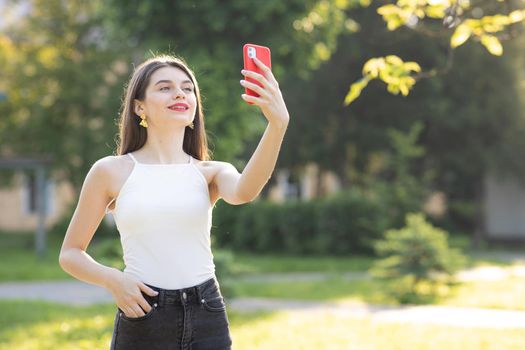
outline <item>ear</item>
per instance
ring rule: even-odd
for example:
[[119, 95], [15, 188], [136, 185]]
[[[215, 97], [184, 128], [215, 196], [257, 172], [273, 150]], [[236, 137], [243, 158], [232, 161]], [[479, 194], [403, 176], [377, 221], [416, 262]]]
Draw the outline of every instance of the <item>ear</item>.
[[134, 99], [134, 111], [137, 116], [140, 116], [145, 113], [145, 111], [144, 109], [141, 101], [137, 99]]

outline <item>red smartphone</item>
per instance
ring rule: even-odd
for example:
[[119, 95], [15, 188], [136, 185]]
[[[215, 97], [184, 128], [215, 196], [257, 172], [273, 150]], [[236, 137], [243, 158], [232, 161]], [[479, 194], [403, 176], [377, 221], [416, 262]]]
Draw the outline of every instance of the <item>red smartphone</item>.
[[[271, 69], [271, 53], [269, 48], [267, 47], [248, 43], [244, 45], [243, 49], [244, 69], [258, 73], [262, 75], [263, 73], [253, 60], [253, 57], [256, 57]], [[259, 97], [259, 94], [252, 90], [245, 87], [245, 93], [250, 96]], [[259, 82], [249, 77], [245, 77], [245, 80], [256, 84], [262, 86]], [[247, 101], [247, 103], [252, 104], [252, 103]]]

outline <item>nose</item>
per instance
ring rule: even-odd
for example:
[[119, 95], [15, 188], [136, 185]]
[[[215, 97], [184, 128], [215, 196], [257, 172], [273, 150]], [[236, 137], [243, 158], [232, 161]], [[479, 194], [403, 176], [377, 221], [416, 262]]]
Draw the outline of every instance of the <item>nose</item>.
[[174, 89], [175, 93], [174, 96], [175, 98], [179, 98], [180, 97], [185, 98], [185, 96], [184, 91], [180, 88], [176, 88]]

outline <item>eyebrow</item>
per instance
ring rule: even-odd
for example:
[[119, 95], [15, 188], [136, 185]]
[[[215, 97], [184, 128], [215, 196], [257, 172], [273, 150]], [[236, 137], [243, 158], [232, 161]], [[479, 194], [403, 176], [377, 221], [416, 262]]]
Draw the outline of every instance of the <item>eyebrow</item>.
[[[158, 81], [154, 84], [155, 86], [162, 83], [172, 83], [172, 81], [170, 80], [160, 80]], [[189, 83], [193, 84], [191, 80], [185, 80], [181, 82], [181, 84], [188, 83]]]

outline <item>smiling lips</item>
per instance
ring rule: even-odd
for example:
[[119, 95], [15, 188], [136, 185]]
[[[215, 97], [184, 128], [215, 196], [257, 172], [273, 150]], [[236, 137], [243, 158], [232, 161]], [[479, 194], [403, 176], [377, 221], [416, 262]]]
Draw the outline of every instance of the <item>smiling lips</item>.
[[175, 103], [177, 104], [170, 105], [168, 108], [174, 111], [185, 111], [189, 109], [189, 106], [185, 103]]

